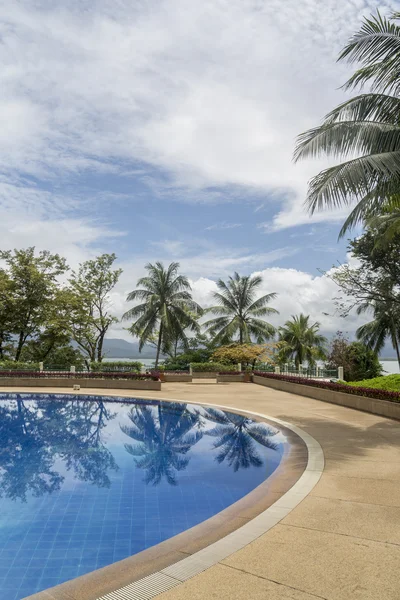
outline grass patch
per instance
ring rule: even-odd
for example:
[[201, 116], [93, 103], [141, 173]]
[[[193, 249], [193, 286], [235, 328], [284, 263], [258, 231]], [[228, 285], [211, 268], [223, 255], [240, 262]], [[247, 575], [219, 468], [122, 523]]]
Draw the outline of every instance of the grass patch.
[[354, 387], [363, 387], [371, 389], [378, 389], [397, 392], [400, 392], [400, 374], [391, 374], [391, 375], [376, 377], [376, 378], [353, 382], [347, 382], [347, 385]]

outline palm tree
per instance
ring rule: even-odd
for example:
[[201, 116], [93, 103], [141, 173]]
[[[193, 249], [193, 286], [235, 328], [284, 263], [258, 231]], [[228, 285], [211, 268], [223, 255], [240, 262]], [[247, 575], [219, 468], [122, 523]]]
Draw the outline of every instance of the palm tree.
[[212, 446], [216, 449], [220, 449], [215, 459], [219, 464], [226, 460], [236, 473], [241, 468], [249, 468], [250, 466], [261, 467], [263, 462], [257, 450], [258, 445], [268, 448], [272, 450], [277, 450], [278, 446], [270, 438], [278, 433], [262, 423], [257, 423], [246, 417], [215, 409], [207, 408], [204, 416], [209, 420], [216, 423], [218, 426], [204, 433], [217, 439]]
[[348, 89], [371, 82], [372, 92], [358, 95], [340, 105], [325, 117], [323, 124], [300, 135], [295, 152], [295, 160], [321, 155], [342, 156], [346, 161], [323, 171], [311, 180], [306, 203], [310, 212], [320, 209], [349, 205], [356, 201], [356, 205], [342, 227], [341, 236], [355, 224], [382, 212], [389, 202], [400, 208], [400, 111], [400, 27], [394, 22], [400, 18], [400, 13], [395, 13], [391, 19], [384, 18], [379, 14], [364, 21], [361, 30], [355, 34], [340, 55], [339, 60], [346, 58], [353, 62], [359, 61], [361, 65], [344, 87]]
[[229, 278], [227, 283], [220, 279], [217, 282], [217, 286], [220, 291], [214, 293], [213, 298], [218, 304], [206, 310], [219, 316], [208, 321], [204, 325], [209, 333], [214, 339], [214, 343], [224, 344], [233, 341], [233, 337], [239, 333], [239, 343], [250, 343], [253, 337], [257, 343], [262, 343], [272, 337], [276, 330], [272, 325], [259, 318], [272, 314], [278, 314], [277, 310], [266, 305], [276, 297], [276, 293], [265, 294], [256, 300], [256, 293], [262, 282], [262, 276], [240, 276], [236, 271], [234, 276]]
[[309, 322], [310, 317], [303, 314], [296, 316], [292, 316], [291, 320], [287, 321], [284, 326], [279, 328], [279, 358], [280, 362], [294, 359], [297, 370], [306, 360], [309, 366], [314, 366], [317, 359], [324, 359], [326, 356], [326, 347], [327, 339], [318, 333], [320, 325], [317, 321], [311, 325]]
[[136, 319], [130, 328], [131, 334], [139, 336], [139, 351], [141, 351], [146, 342], [150, 341], [157, 332], [157, 351], [155, 364], [157, 368], [162, 347], [166, 347], [172, 337], [178, 334], [181, 340], [187, 340], [185, 329], [197, 332], [199, 328], [196, 316], [202, 312], [201, 308], [193, 299], [191, 293], [191, 287], [187, 278], [179, 273], [179, 263], [173, 262], [166, 269], [160, 261], [153, 264], [146, 264], [148, 275], [138, 280], [137, 285], [142, 287], [128, 294], [127, 301], [143, 301], [122, 315], [124, 319]]
[[398, 363], [400, 367], [400, 330], [399, 319], [395, 313], [392, 306], [388, 303], [378, 302], [371, 303], [364, 303], [358, 307], [357, 311], [358, 315], [371, 310], [373, 311], [374, 319], [358, 328], [356, 334], [359, 339], [378, 354], [383, 349], [386, 339], [389, 337], [396, 352]]
[[176, 472], [185, 470], [189, 462], [187, 454], [192, 447], [202, 438], [202, 432], [198, 429], [192, 433], [191, 429], [200, 427], [200, 415], [196, 412], [189, 411], [186, 405], [181, 403], [160, 402], [157, 407], [142, 405], [134, 406], [131, 410], [129, 416], [131, 423], [127, 426], [121, 426], [121, 430], [127, 435], [139, 443], [134, 445], [130, 444], [125, 444], [126, 451], [133, 456], [137, 467], [145, 470], [146, 474], [144, 480], [146, 484], [158, 485], [164, 477], [170, 485], [177, 485]]

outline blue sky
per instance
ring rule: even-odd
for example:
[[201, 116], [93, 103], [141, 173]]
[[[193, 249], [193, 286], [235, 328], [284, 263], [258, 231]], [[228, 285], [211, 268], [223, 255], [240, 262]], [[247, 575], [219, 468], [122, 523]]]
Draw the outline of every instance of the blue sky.
[[[117, 315], [126, 310], [125, 295], [134, 286], [146, 262], [178, 260], [191, 280], [197, 300], [209, 305], [216, 278], [233, 273], [263, 273], [265, 292], [277, 291], [281, 321], [301, 311], [311, 314], [330, 333], [337, 329], [354, 330], [360, 320], [354, 315], [343, 324], [332, 301], [336, 291], [331, 281], [319, 272], [347, 259], [345, 242], [336, 239], [347, 209], [308, 215], [303, 206], [309, 178], [329, 164], [325, 159], [293, 165], [292, 156], [296, 135], [317, 124], [330, 109], [347, 97], [340, 88], [350, 72], [348, 65], [335, 63], [338, 53], [366, 16], [377, 8], [390, 13], [389, 3], [372, 0], [325, 0], [323, 12], [319, 0], [192, 0], [158, 0], [152, 3], [130, 0], [74, 1], [24, 0], [14, 3], [0, 1], [1, 58], [0, 201], [0, 232], [2, 249], [34, 245], [64, 254], [72, 266], [101, 252], [116, 252], [124, 273], [112, 299]], [[111, 335], [127, 337], [121, 325], [116, 325]]]

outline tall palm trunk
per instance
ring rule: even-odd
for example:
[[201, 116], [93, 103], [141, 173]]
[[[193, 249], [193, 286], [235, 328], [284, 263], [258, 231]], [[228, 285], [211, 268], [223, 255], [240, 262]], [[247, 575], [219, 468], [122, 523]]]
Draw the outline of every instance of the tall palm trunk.
[[157, 351], [155, 364], [155, 368], [159, 367], [158, 366], [160, 353], [162, 341], [162, 338], [163, 326], [161, 321], [160, 326], [158, 340], [157, 347]]

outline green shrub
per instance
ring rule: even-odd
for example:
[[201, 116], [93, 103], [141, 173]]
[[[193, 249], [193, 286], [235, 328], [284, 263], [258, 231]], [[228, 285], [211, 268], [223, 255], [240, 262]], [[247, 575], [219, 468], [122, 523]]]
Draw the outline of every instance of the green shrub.
[[100, 372], [140, 372], [143, 364], [139, 361], [114, 361], [112, 362], [94, 362], [90, 363], [91, 371]]
[[32, 371], [39, 370], [39, 363], [33, 362], [26, 362], [9, 360], [5, 360], [0, 362], [0, 370], [27, 371]]
[[341, 366], [344, 368], [344, 377], [347, 382], [351, 381], [354, 382], [382, 376], [382, 367], [380, 363], [378, 355], [361, 342], [349, 342], [339, 331], [331, 344], [330, 352], [325, 368], [328, 370], [334, 370]]
[[380, 389], [384, 390], [400, 392], [400, 374], [393, 374], [391, 375], [383, 376], [370, 379], [361, 380], [361, 381], [348, 382], [347, 386], [348, 385], [355, 387], [364, 387], [372, 389]]
[[216, 373], [220, 371], [226, 372], [227, 371], [237, 371], [237, 365], [229, 365], [220, 363], [212, 362], [203, 362], [201, 363], [192, 363], [192, 368], [193, 372], [214, 372]]
[[189, 370], [190, 363], [196, 363], [205, 362], [209, 360], [211, 356], [211, 351], [204, 349], [199, 349], [197, 350], [191, 350], [184, 353], [178, 355], [174, 358], [169, 358], [165, 359], [164, 364], [166, 370]]

